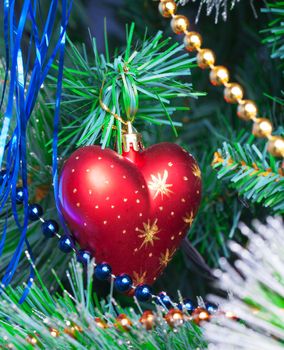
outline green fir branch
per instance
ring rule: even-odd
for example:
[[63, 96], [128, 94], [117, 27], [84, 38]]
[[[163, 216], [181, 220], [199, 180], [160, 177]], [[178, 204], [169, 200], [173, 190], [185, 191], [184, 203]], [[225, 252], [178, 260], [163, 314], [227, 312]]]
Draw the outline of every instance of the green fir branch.
[[[267, 37], [262, 41], [270, 47], [272, 52], [270, 56], [274, 59], [279, 58], [277, 59], [284, 60], [284, 5], [283, 1], [275, 1], [267, 3], [267, 7], [262, 9], [262, 12], [271, 14], [272, 18], [268, 25], [268, 28], [262, 31]], [[283, 63], [282, 66], [283, 69]]]
[[256, 203], [260, 203], [265, 207], [269, 207], [276, 213], [280, 214], [284, 213], [284, 176], [283, 169], [280, 168], [280, 161], [275, 161], [275, 159], [262, 152], [254, 145], [237, 143], [231, 144], [224, 141], [223, 147], [216, 152], [213, 162], [213, 168], [217, 170], [218, 178], [230, 183], [230, 187], [238, 191], [239, 195], [249, 201]]
[[[93, 264], [89, 264], [87, 271], [83, 271], [82, 266], [76, 263], [74, 258], [70, 264], [69, 270], [66, 272], [70, 287], [70, 291], [64, 288], [59, 278], [55, 276], [57, 282], [62, 289], [62, 294], [50, 293], [37, 273], [37, 284], [34, 284], [24, 304], [19, 305], [18, 301], [23, 291], [22, 286], [16, 289], [8, 288], [0, 301], [0, 346], [21, 350], [28, 349], [97, 349], [101, 350], [130, 349], [142, 349], [146, 350], [163, 349], [181, 350], [185, 348], [189, 350], [198, 348], [203, 350], [206, 346], [200, 328], [193, 323], [187, 322], [177, 329], [170, 328], [163, 317], [162, 308], [149, 304], [148, 308], [154, 309], [157, 313], [157, 320], [155, 328], [149, 332], [140, 324], [141, 311], [140, 307], [122, 308], [110, 295], [108, 300], [103, 300], [99, 302], [93, 288], [95, 283], [94, 278]], [[133, 324], [128, 332], [115, 327], [117, 314], [126, 314]], [[99, 318], [108, 324], [109, 328], [103, 329], [97, 326], [95, 318]]]
[[84, 50], [80, 52], [76, 46], [69, 40], [69, 48], [67, 52], [73, 63], [73, 67], [66, 67], [64, 72], [62, 113], [69, 116], [70, 122], [63, 126], [60, 136], [59, 145], [76, 145], [76, 147], [93, 144], [98, 141], [104, 147], [111, 146], [116, 138], [117, 142], [117, 149], [121, 151], [122, 122], [101, 107], [100, 100], [112, 112], [122, 117], [125, 121], [135, 119], [135, 123], [140, 124], [142, 122], [153, 123], [157, 125], [171, 125], [176, 134], [176, 127], [181, 126], [182, 123], [172, 121], [171, 116], [177, 111], [190, 109], [182, 105], [176, 105], [175, 100], [187, 97], [196, 97], [203, 94], [194, 92], [191, 85], [181, 79], [190, 77], [190, 69], [193, 65], [194, 59], [189, 58], [183, 46], [175, 42], [171, 43], [171, 38], [163, 39], [161, 31], [151, 38], [145, 38], [142, 42], [134, 43], [134, 24], [132, 24], [126, 34], [126, 49], [121, 53], [116, 54], [110, 62], [108, 50], [108, 44], [106, 44], [106, 55], [98, 53], [95, 39], [92, 39], [93, 58], [87, 56]]
[[[57, 219], [57, 212], [54, 204], [52, 182], [52, 156], [44, 145], [52, 139], [53, 131], [53, 113], [52, 109], [48, 107], [46, 102], [53, 101], [53, 96], [47, 86], [43, 86], [40, 93], [33, 113], [30, 119], [27, 131], [27, 147], [29, 187], [29, 203], [40, 203], [44, 210], [45, 219]], [[62, 276], [68, 265], [69, 260], [68, 256], [62, 254], [58, 254], [57, 241], [50, 239], [46, 239], [42, 233], [41, 224], [37, 222], [29, 224], [27, 235], [36, 263], [45, 283], [52, 288], [52, 279], [49, 273], [50, 269], [56, 269], [57, 273]], [[6, 221], [6, 209], [8, 214], [7, 219], [7, 223], [5, 245], [2, 253], [0, 257], [0, 274], [3, 275], [17, 247], [20, 238], [19, 229], [15, 222], [11, 209], [11, 202], [8, 201], [4, 210], [0, 217], [0, 225], [1, 239], [3, 239], [3, 234]], [[29, 264], [26, 259], [21, 259], [18, 267], [18, 271], [15, 275], [12, 283], [16, 285], [26, 280], [29, 272]], [[0, 79], [4, 79], [4, 69], [0, 61]], [[23, 214], [18, 206], [20, 220]], [[64, 116], [62, 116], [62, 123], [66, 123]], [[6, 95], [3, 103], [6, 103]], [[4, 117], [0, 115], [0, 121]], [[19, 182], [18, 186], [22, 186]]]

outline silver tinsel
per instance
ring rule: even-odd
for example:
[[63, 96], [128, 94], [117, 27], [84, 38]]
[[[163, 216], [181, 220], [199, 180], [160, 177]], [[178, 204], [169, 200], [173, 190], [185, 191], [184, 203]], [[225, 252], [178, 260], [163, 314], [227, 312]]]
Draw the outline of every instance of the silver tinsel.
[[209, 299], [220, 305], [220, 309], [227, 313], [229, 312], [239, 318], [241, 322], [219, 315], [215, 317], [205, 325], [205, 335], [209, 343], [209, 349], [240, 350], [284, 350], [284, 334], [283, 330], [284, 320], [284, 314], [283, 310], [284, 302], [284, 227], [282, 219], [269, 217], [266, 224], [254, 221], [254, 232], [244, 224], [240, 225], [240, 231], [249, 239], [246, 249], [235, 242], [230, 242], [229, 247], [239, 257], [233, 266], [225, 258], [220, 261], [221, 269], [216, 271], [216, 275], [219, 279], [218, 285], [224, 292], [228, 292], [229, 297], [225, 299], [215, 296], [209, 296]]
[[[220, 15], [222, 16], [223, 20], [227, 20], [227, 16], [228, 10], [232, 9], [240, 0], [199, 0], [200, 2], [199, 10], [196, 19], [197, 22], [199, 17], [199, 16], [204, 5], [206, 6], [206, 13], [208, 16], [212, 14], [215, 9], [215, 22], [217, 23], [218, 19]], [[196, 2], [196, 0], [179, 0], [179, 5], [184, 5], [188, 3], [189, 1]]]

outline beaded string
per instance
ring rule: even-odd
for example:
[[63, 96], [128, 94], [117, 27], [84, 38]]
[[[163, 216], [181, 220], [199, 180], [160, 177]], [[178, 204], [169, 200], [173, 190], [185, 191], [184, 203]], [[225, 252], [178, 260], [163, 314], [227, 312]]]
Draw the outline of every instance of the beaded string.
[[[188, 314], [193, 314], [186, 319], [196, 322], [196, 318], [204, 320], [208, 320], [211, 314], [215, 314], [218, 310], [217, 306], [212, 303], [199, 302], [197, 307], [190, 299], [184, 299], [182, 302], [178, 303], [173, 302], [166, 292], [160, 292], [158, 295], [152, 294], [151, 287], [145, 284], [134, 285], [130, 276], [126, 274], [122, 274], [117, 276], [112, 273], [112, 269], [110, 265], [105, 262], [97, 264], [94, 260], [95, 275], [98, 280], [107, 280], [111, 279], [115, 287], [119, 292], [126, 293], [132, 290], [134, 291], [134, 297], [141, 302], [146, 302], [155, 299], [156, 303], [160, 305], [166, 310], [170, 310], [165, 318], [172, 318], [174, 313], [177, 317], [184, 317], [183, 312], [184, 311]], [[42, 224], [42, 231], [45, 237], [48, 238], [57, 237], [59, 240], [59, 249], [66, 253], [74, 252], [77, 257], [77, 261], [85, 265], [91, 262], [92, 256], [88, 251], [82, 249], [78, 250], [73, 239], [67, 235], [61, 236], [59, 233], [59, 225], [55, 220], [51, 219], [45, 220], [43, 217], [43, 209], [38, 203], [29, 204], [28, 213], [29, 219], [31, 222], [35, 222], [39, 220]], [[24, 199], [23, 187], [17, 187], [16, 192], [16, 200], [17, 204], [22, 204]], [[2, 172], [1, 177], [6, 175]], [[170, 324], [170, 320], [166, 322]]]
[[273, 130], [273, 126], [270, 120], [266, 118], [258, 118], [258, 109], [254, 101], [246, 99], [244, 99], [244, 90], [240, 84], [232, 82], [230, 82], [230, 77], [228, 69], [226, 67], [219, 65], [215, 65], [216, 60], [215, 53], [211, 50], [207, 48], [202, 48], [202, 37], [199, 32], [189, 31], [190, 23], [186, 16], [176, 14], [177, 10], [177, 3], [173, 0], [160, 0], [159, 6], [159, 10], [162, 16], [166, 18], [171, 18], [171, 27], [174, 33], [179, 35], [184, 34], [184, 44], [187, 51], [192, 52], [197, 52], [197, 60], [198, 66], [202, 69], [210, 69], [210, 81], [215, 86], [224, 86], [224, 98], [227, 103], [238, 104], [237, 113], [238, 117], [246, 121], [252, 121], [253, 125], [252, 132], [255, 137], [262, 138], [266, 138], [268, 141], [267, 149], [270, 154], [276, 157], [284, 158], [284, 138], [280, 136], [276, 136], [272, 135]]

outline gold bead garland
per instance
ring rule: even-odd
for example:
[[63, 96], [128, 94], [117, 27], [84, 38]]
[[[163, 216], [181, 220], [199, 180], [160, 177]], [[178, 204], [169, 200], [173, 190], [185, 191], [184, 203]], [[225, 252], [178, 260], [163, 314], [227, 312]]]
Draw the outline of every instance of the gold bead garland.
[[[133, 328], [139, 327], [139, 325], [148, 331], [152, 331], [163, 319], [170, 328], [176, 329], [188, 322], [192, 322], [200, 326], [205, 322], [209, 322], [212, 317], [224, 316], [233, 319], [237, 319], [236, 315], [229, 311], [225, 312], [220, 310], [213, 315], [203, 308], [199, 306], [190, 314], [179, 309], [175, 308], [165, 311], [161, 314], [148, 310], [144, 311], [142, 315], [138, 321], [132, 321], [126, 314], [120, 314], [114, 319], [112, 323], [108, 324], [105, 321], [98, 317], [94, 318], [95, 325], [99, 328], [106, 331], [109, 328], [115, 329], [121, 332], [131, 332]], [[76, 340], [78, 335], [79, 334], [84, 332], [82, 327], [73, 322], [67, 321], [64, 329], [60, 331], [54, 327], [49, 327], [49, 333], [54, 338], [58, 338], [65, 334]], [[34, 347], [41, 344], [40, 335], [35, 332], [32, 334], [28, 334], [25, 339], [27, 343]]]
[[201, 47], [202, 43], [202, 38], [199, 33], [195, 32], [187, 32], [187, 33], [184, 38], [184, 44], [186, 49], [191, 52], [198, 50]]
[[211, 70], [210, 75], [210, 79], [211, 83], [215, 86], [219, 86], [227, 84], [229, 80], [229, 72], [227, 68], [223, 66], [216, 66]]
[[179, 34], [184, 34], [184, 45], [187, 51], [192, 52], [197, 51], [197, 62], [199, 67], [203, 69], [210, 69], [210, 81], [215, 86], [224, 86], [224, 98], [227, 103], [238, 104], [237, 115], [240, 119], [253, 122], [252, 132], [255, 137], [268, 139], [268, 144], [267, 149], [270, 154], [276, 157], [280, 157], [284, 158], [284, 138], [280, 136], [272, 136], [273, 128], [272, 122], [265, 118], [257, 118], [258, 110], [254, 101], [244, 99], [244, 90], [241, 85], [237, 83], [233, 83], [229, 81], [230, 77], [228, 69], [223, 66], [216, 66], [215, 64], [216, 58], [214, 52], [207, 48], [202, 48], [202, 37], [198, 32], [189, 31], [190, 23], [186, 16], [176, 14], [177, 10], [177, 6], [175, 0], [160, 0], [159, 6], [159, 10], [162, 16], [166, 18], [171, 18], [171, 27], [174, 33]]
[[168, 1], [162, 0], [159, 5], [159, 10], [162, 15], [167, 18], [170, 18], [176, 12], [177, 6], [175, 2], [176, 1]]

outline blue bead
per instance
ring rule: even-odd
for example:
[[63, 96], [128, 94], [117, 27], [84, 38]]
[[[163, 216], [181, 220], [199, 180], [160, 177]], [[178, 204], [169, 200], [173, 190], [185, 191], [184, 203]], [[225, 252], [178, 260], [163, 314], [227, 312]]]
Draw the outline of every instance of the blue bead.
[[42, 225], [42, 231], [45, 237], [47, 238], [51, 238], [55, 236], [58, 232], [59, 231], [59, 227], [56, 221], [52, 220], [46, 220]]
[[142, 285], [138, 285], [135, 290], [135, 295], [138, 300], [142, 302], [145, 302], [150, 300], [152, 296], [151, 290], [150, 286], [149, 286], [145, 284], [140, 284]]
[[128, 292], [130, 289], [132, 285], [132, 280], [130, 276], [126, 274], [121, 274], [115, 278], [114, 284], [116, 289], [121, 292]]
[[205, 304], [207, 311], [211, 314], [213, 314], [217, 312], [218, 310], [218, 306], [215, 304], [210, 302], [206, 302]]
[[100, 280], [106, 280], [110, 278], [112, 271], [112, 270], [111, 266], [106, 263], [100, 263], [102, 264], [98, 264], [95, 269], [95, 276]]
[[183, 304], [179, 304], [178, 307], [181, 311], [185, 310], [189, 313], [191, 314], [195, 309], [196, 307], [195, 303], [190, 299], [184, 299], [183, 302]]
[[86, 265], [91, 261], [92, 257], [90, 253], [88, 251], [84, 250], [79, 250], [79, 252], [77, 254], [77, 261], [85, 265]]
[[43, 215], [43, 211], [42, 207], [38, 204], [31, 204], [30, 206], [29, 204], [28, 213], [29, 219], [32, 221], [36, 221]]
[[171, 302], [171, 298], [164, 292], [160, 292], [158, 295], [158, 298], [156, 300], [157, 303], [168, 308], [168, 309], [173, 307]]
[[17, 187], [16, 190], [16, 203], [19, 204], [23, 203], [24, 199], [24, 192], [22, 187]]
[[73, 240], [69, 237], [68, 236], [64, 236], [60, 238], [59, 242], [59, 246], [60, 250], [66, 253], [68, 253], [72, 251], [72, 247], [74, 246]]
[[6, 170], [1, 170], [0, 173], [0, 185], [2, 185], [4, 181], [6, 176], [7, 176], [7, 174]]

